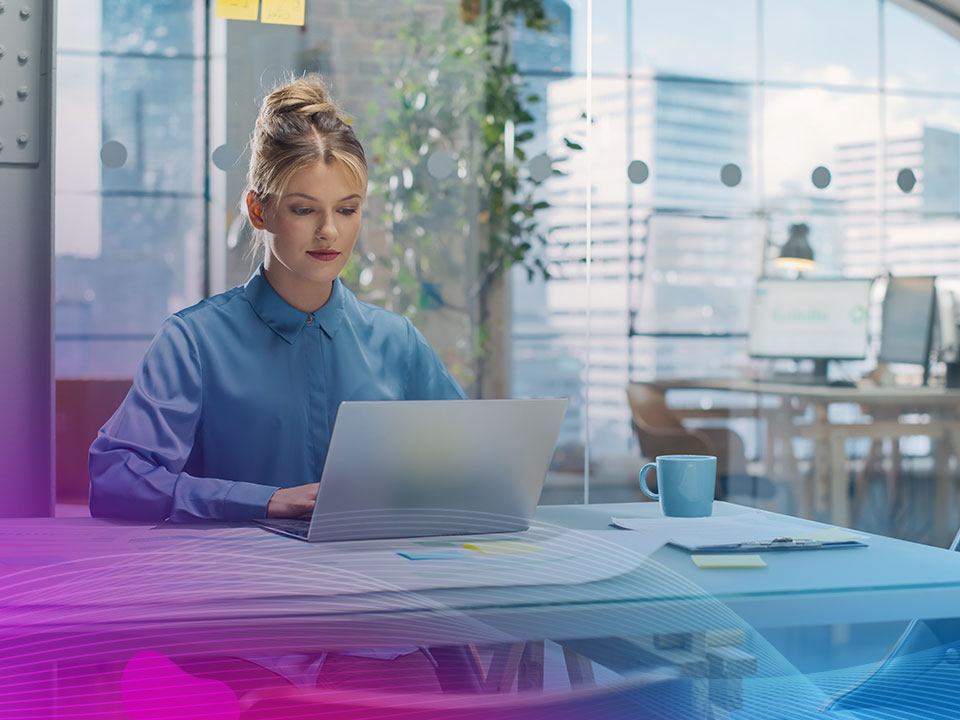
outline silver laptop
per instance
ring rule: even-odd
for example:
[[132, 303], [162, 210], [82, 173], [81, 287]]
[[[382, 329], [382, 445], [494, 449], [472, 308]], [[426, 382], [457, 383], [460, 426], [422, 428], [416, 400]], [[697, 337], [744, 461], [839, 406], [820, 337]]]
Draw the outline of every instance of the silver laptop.
[[265, 529], [313, 542], [507, 532], [528, 529], [566, 412], [567, 399], [539, 399], [343, 402], [338, 409], [312, 519], [256, 519]]

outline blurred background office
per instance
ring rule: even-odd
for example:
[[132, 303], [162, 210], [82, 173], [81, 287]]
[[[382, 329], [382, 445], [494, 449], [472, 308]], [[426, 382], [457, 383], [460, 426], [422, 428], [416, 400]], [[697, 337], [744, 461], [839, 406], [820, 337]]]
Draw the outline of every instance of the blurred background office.
[[[244, 185], [245, 145], [260, 96], [284, 74], [319, 70], [354, 120], [372, 166], [367, 216], [345, 280], [361, 298], [410, 315], [472, 397], [568, 396], [571, 402], [542, 502], [641, 500], [635, 476], [644, 458], [667, 452], [709, 452], [723, 457], [724, 497], [773, 509], [832, 520], [839, 504], [854, 526], [925, 542], [943, 542], [931, 526], [938, 497], [944, 527], [956, 528], [957, 404], [945, 387], [956, 334], [952, 292], [960, 282], [960, 3], [907, 0], [593, 0], [533, 0], [509, 4], [493, 0], [307, 0], [302, 26], [218, 18], [213, 0], [70, 0], [57, 8], [55, 309], [57, 499], [61, 513], [82, 512], [86, 499], [86, 450], [97, 428], [121, 399], [153, 334], [167, 314], [246, 280], [253, 267], [237, 206]], [[758, 388], [724, 385], [719, 380], [758, 382]], [[847, 434], [831, 445], [831, 426]]]

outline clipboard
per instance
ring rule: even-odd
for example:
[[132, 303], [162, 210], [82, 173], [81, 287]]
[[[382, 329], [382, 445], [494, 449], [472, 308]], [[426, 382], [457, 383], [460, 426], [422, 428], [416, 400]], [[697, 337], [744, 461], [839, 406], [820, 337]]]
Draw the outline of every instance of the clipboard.
[[716, 515], [700, 518], [661, 517], [629, 518], [611, 517], [611, 524], [624, 529], [661, 535], [664, 543], [692, 553], [753, 553], [769, 551], [832, 549], [867, 547], [864, 534], [842, 528], [813, 526], [808, 522], [795, 519], [770, 517], [760, 511], [748, 511], [730, 515]]
[[779, 537], [769, 541], [744, 542], [727, 544], [701, 545], [695, 546], [682, 544], [672, 540], [668, 543], [684, 550], [700, 554], [707, 553], [752, 553], [770, 551], [806, 550], [840, 548], [867, 547], [867, 544], [859, 540], [853, 539], [830, 541], [824, 541], [808, 538]]

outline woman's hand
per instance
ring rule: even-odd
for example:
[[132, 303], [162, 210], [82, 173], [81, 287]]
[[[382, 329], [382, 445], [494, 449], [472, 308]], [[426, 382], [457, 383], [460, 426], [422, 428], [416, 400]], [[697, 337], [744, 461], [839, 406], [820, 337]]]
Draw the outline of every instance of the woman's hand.
[[309, 517], [313, 511], [319, 487], [319, 482], [278, 490], [270, 497], [266, 512], [267, 518], [288, 518]]

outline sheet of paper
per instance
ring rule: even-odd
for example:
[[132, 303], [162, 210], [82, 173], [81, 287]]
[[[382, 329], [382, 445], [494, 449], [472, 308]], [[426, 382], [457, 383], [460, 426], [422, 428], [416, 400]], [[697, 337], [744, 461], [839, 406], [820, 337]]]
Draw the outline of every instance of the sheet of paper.
[[534, 544], [526, 542], [514, 542], [507, 541], [503, 542], [467, 543], [462, 546], [466, 549], [485, 554], [522, 554], [527, 553], [540, 552], [542, 548]]
[[220, 18], [242, 20], [251, 20], [256, 21], [259, 7], [259, 0], [217, 0], [215, 12], [215, 16]]
[[414, 541], [414, 544], [426, 547], [461, 547], [466, 543], [476, 544], [487, 543], [496, 543], [525, 542], [519, 538], [505, 538], [498, 536], [493, 537], [485, 537], [467, 538], [461, 537], [455, 540], [422, 540]]
[[[0, 607], [58, 607], [67, 608], [133, 606], [167, 608], [180, 605], [275, 597], [304, 598], [393, 592], [394, 602], [404, 603], [405, 593], [436, 588], [496, 587], [578, 584], [603, 580], [636, 570], [661, 543], [648, 541], [641, 535], [614, 530], [581, 531], [542, 526], [500, 540], [475, 544], [479, 548], [497, 548], [508, 545], [529, 551], [499, 553], [461, 549], [470, 537], [450, 538], [460, 548], [426, 547], [417, 544], [425, 539], [306, 543], [251, 527], [202, 530], [170, 527], [144, 530], [100, 555], [42, 566], [10, 567], [0, 574]], [[442, 553], [444, 560], [428, 561], [425, 557]]]
[[261, 23], [297, 25], [302, 26], [305, 21], [305, 0], [262, 0]]
[[14, 519], [3, 522], [0, 526], [0, 575], [6, 575], [24, 568], [66, 564], [82, 560], [88, 562], [103, 557], [111, 557], [124, 553], [132, 539], [149, 535], [152, 526], [115, 526], [59, 520], [24, 522]]
[[815, 532], [822, 532], [803, 520], [773, 516], [757, 511], [737, 515], [696, 518], [659, 517], [649, 518], [612, 518], [612, 522], [619, 527], [657, 535], [665, 541], [689, 548], [693, 548], [749, 542], [763, 542], [782, 537], [798, 537]]
[[804, 534], [795, 534], [790, 536], [795, 539], [806, 539], [815, 540], [821, 542], [841, 542], [857, 540], [863, 538], [863, 535], [840, 528], [828, 528]]
[[702, 555], [692, 554], [691, 559], [699, 568], [758, 568], [767, 567], [767, 564], [759, 554], [708, 554]]

